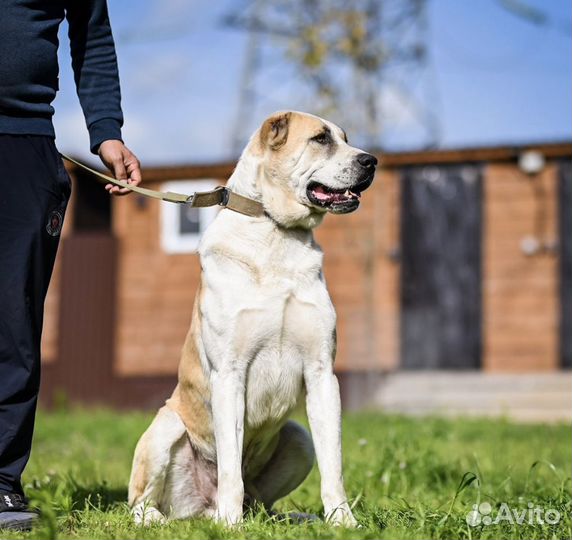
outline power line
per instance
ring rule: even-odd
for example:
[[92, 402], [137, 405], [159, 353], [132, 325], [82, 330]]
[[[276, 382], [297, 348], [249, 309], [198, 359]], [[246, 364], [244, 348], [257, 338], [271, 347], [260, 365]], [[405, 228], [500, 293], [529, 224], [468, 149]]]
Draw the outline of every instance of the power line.
[[554, 20], [544, 11], [520, 0], [496, 0], [501, 7], [512, 14], [534, 25], [542, 27], [550, 27], [568, 36], [572, 35], [572, 24], [563, 20]]

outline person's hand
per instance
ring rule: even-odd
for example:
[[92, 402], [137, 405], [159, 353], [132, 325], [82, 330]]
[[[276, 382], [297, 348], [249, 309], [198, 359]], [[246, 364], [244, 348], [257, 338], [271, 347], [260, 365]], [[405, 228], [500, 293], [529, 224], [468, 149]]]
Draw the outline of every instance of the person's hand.
[[[106, 167], [112, 172], [114, 177], [119, 180], [124, 180], [133, 185], [138, 185], [141, 181], [140, 163], [136, 156], [119, 140], [108, 140], [101, 143], [98, 152], [100, 158]], [[108, 184], [104, 187], [110, 194], [119, 195], [124, 195], [131, 192], [130, 190], [116, 186], [112, 184]]]

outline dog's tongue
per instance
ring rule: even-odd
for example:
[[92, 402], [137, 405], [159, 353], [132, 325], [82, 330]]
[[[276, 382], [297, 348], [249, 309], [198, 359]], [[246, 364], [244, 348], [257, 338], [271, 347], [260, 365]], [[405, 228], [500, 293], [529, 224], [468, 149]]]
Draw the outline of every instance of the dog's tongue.
[[325, 192], [323, 187], [319, 185], [312, 189], [312, 192], [316, 198], [316, 199], [324, 201], [332, 198], [331, 194]]
[[325, 186], [317, 185], [312, 188], [312, 192], [316, 199], [320, 201], [326, 201], [332, 203], [340, 203], [345, 202], [351, 199], [355, 199], [360, 197], [360, 193], [355, 193], [349, 190], [342, 192], [326, 191]]

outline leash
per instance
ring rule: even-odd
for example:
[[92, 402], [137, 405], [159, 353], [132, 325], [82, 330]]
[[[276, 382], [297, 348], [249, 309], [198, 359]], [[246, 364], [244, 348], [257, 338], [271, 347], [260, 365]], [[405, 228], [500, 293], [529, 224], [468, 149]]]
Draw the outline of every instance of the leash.
[[242, 214], [254, 217], [259, 217], [264, 215], [264, 209], [262, 203], [235, 193], [225, 186], [219, 186], [211, 191], [197, 192], [190, 195], [173, 192], [162, 192], [136, 186], [132, 185], [125, 181], [115, 179], [100, 172], [64, 154], [60, 153], [61, 157], [88, 172], [97, 178], [101, 183], [109, 183], [119, 187], [124, 188], [144, 196], [173, 203], [184, 204], [199, 208], [219, 205]]

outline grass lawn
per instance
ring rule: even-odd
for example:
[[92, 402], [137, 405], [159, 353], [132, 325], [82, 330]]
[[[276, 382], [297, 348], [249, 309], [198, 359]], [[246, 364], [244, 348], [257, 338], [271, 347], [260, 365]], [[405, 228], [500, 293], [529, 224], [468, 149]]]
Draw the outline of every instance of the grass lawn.
[[[3, 539], [16, 538], [144, 539], [223, 538], [348, 538], [363, 539], [487, 538], [558, 539], [571, 538], [571, 443], [569, 426], [520, 425], [501, 420], [450, 420], [438, 418], [414, 419], [370, 413], [347, 415], [344, 420], [344, 453], [346, 488], [361, 528], [353, 530], [332, 527], [320, 522], [298, 525], [275, 521], [262, 512], [248, 517], [242, 525], [229, 529], [210, 521], [197, 519], [144, 528], [133, 526], [125, 500], [132, 453], [137, 440], [152, 418], [149, 414], [75, 410], [39, 414], [32, 457], [25, 478], [28, 496], [44, 513], [40, 526], [31, 533], [1, 533]], [[301, 487], [277, 505], [278, 510], [295, 510], [320, 513], [319, 479], [316, 468]], [[489, 503], [480, 508], [491, 511], [484, 521], [501, 517], [498, 523], [469, 526], [466, 519], [474, 504]], [[561, 517], [557, 524], [538, 523], [532, 514], [546, 513], [546, 520], [555, 521], [557, 511]], [[525, 521], [519, 525], [514, 517], [509, 521], [508, 510], [516, 512]]]

